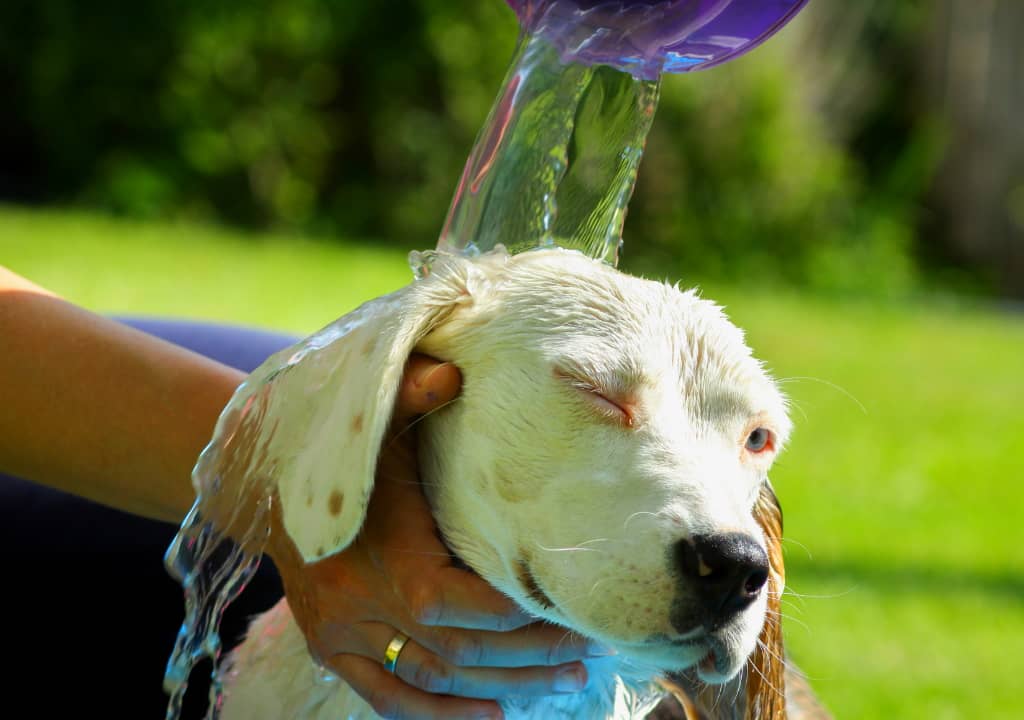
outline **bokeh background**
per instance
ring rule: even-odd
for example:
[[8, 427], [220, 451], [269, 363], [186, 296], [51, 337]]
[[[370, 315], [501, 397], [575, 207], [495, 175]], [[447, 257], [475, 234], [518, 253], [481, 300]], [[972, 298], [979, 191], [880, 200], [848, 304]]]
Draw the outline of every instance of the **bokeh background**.
[[[667, 78], [625, 230], [624, 270], [693, 285], [724, 304], [792, 396], [797, 435], [773, 476], [787, 513], [789, 588], [786, 617], [790, 651], [836, 716], [850, 718], [1018, 718], [1024, 649], [1024, 225], [1024, 4], [1016, 0], [815, 0], [775, 39], [744, 58], [708, 72]], [[515, 18], [501, 0], [219, 0], [4, 1], [0, 19], [0, 262], [97, 311], [208, 318], [308, 334], [366, 299], [409, 281], [405, 252], [433, 246], [465, 158], [501, 82], [516, 40]]]

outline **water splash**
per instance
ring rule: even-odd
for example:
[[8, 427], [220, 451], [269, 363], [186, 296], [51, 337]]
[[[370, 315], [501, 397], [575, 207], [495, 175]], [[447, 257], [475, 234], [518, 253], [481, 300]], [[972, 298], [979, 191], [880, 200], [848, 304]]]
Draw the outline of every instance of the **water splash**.
[[[274, 451], [280, 416], [268, 412], [273, 406], [276, 378], [300, 369], [309, 371], [306, 386], [312, 395], [331, 376], [328, 368], [320, 367], [316, 351], [335, 343], [363, 323], [359, 309], [299, 343], [270, 357], [240, 385], [218, 420], [211, 442], [200, 455], [192, 476], [197, 499], [167, 551], [164, 562], [168, 572], [182, 584], [185, 597], [185, 617], [166, 668], [163, 687], [169, 696], [166, 720], [179, 720], [190, 675], [197, 664], [207, 658], [213, 665], [206, 718], [217, 719], [224, 701], [222, 676], [220, 672], [221, 640], [218, 629], [225, 609], [249, 583], [258, 567], [270, 534], [278, 462], [282, 459]], [[296, 401], [292, 415], [305, 415], [306, 405]], [[324, 683], [334, 681], [323, 667], [317, 675]]]

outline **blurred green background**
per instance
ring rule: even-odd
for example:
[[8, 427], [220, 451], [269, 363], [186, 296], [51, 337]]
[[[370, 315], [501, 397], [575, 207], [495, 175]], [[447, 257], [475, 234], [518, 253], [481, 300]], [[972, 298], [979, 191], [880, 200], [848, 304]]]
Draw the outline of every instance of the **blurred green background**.
[[[792, 398], [797, 435], [773, 475], [787, 514], [789, 591], [785, 609], [790, 650], [838, 718], [1019, 718], [1019, 689], [1024, 672], [1024, 444], [1024, 44], [1024, 4], [1014, 0], [813, 0], [775, 40], [740, 60], [704, 73], [667, 78], [625, 232], [624, 270], [703, 286], [705, 294], [725, 304]], [[384, 3], [307, 0], [97, 0], [93, 2], [5, 0], [0, 18], [0, 262], [94, 310], [220, 319], [307, 334], [369, 298], [409, 281], [405, 251], [433, 246], [464, 160], [501, 81], [517, 36], [513, 15], [500, 0], [409, 0]]]

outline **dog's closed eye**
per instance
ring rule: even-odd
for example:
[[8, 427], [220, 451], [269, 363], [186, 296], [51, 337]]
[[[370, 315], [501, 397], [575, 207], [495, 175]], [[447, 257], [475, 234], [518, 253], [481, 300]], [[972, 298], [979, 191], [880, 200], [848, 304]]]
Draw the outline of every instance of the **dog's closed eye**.
[[578, 392], [585, 402], [589, 404], [602, 417], [622, 424], [627, 427], [633, 427], [635, 419], [635, 411], [633, 403], [624, 391], [605, 387], [579, 373], [561, 368], [555, 368], [554, 373], [555, 377], [569, 387]]

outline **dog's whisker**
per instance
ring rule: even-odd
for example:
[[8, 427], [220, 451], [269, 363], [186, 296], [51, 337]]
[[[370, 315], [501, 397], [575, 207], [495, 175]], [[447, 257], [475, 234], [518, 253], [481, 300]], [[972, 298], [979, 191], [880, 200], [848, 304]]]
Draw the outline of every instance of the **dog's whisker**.
[[792, 382], [816, 382], [831, 388], [851, 400], [861, 411], [866, 416], [870, 415], [867, 408], [860, 400], [849, 391], [837, 384], [823, 379], [810, 376], [793, 376], [791, 377], [778, 379], [777, 381], [780, 385]]
[[779, 612], [776, 614], [782, 619], [788, 623], [792, 623], [796, 624], [800, 626], [805, 630], [809, 632], [811, 631], [811, 627], [798, 618], [790, 614]]
[[756, 643], [762, 652], [770, 658], [781, 663], [785, 663], [785, 658], [772, 650], [770, 646], [769, 646], [759, 639]]
[[849, 595], [857, 591], [858, 586], [852, 586], [843, 591], [829, 594], [811, 594], [798, 592], [789, 587], [786, 590], [786, 596], [794, 598], [805, 599], [838, 599]]
[[561, 552], [591, 552], [606, 553], [606, 551], [596, 548], [584, 547], [587, 543], [608, 541], [602, 538], [586, 541], [575, 546], [565, 547], [547, 547], [536, 541], [534, 543], [537, 548], [544, 551], [556, 553]]
[[799, 412], [804, 421], [808, 421], [809, 417], [803, 406], [800, 402], [796, 401], [791, 398], [787, 398], [787, 405], [789, 408], [794, 409]]
[[803, 543], [799, 541], [789, 537], [785, 537], [781, 539], [783, 545], [791, 544], [796, 546], [804, 550], [806, 554], [808, 560], [813, 560], [813, 556], [811, 551], [809, 547]]
[[637, 511], [627, 517], [623, 524], [623, 530], [627, 529], [630, 522], [634, 519], [641, 516], [649, 516], [655, 518], [659, 518], [664, 515], [664, 511], [655, 512], [645, 511]]
[[571, 639], [574, 634], [571, 630], [566, 630], [559, 639], [556, 645], [556, 649], [561, 649], [564, 643]]
[[423, 414], [416, 417], [403, 428], [393, 434], [386, 445], [388, 449], [398, 440], [409, 431], [425, 419], [439, 411], [459, 401], [460, 397], [456, 397]]
[[614, 579], [606, 577], [604, 578], [599, 578], [593, 585], [590, 590], [586, 593], [566, 598], [563, 602], [567, 605], [579, 600], [591, 597], [597, 589], [602, 583], [610, 582]]
[[[754, 670], [758, 675], [766, 686], [781, 698], [784, 698], [784, 693], [769, 680], [765, 675], [757, 666], [755, 663], [748, 663], [748, 667]], [[768, 653], [762, 642], [759, 639], [758, 645]]]
[[781, 599], [781, 603], [785, 608], [793, 613], [802, 613], [806, 611], [807, 605], [804, 597], [793, 597], [787, 592]]

